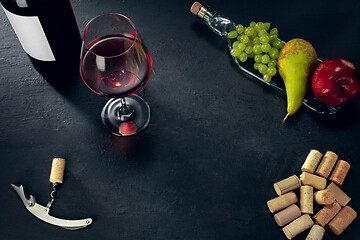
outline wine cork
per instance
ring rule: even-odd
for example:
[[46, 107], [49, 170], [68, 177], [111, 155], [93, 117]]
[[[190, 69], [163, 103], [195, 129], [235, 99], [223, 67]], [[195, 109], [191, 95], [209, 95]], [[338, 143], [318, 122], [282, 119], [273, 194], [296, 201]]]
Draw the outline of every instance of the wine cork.
[[338, 156], [334, 153], [330, 151], [327, 151], [319, 165], [315, 172], [315, 174], [316, 174], [325, 178], [327, 178], [330, 174], [330, 173], [336, 162], [338, 158]]
[[299, 234], [304, 231], [313, 226], [313, 221], [309, 215], [307, 214], [305, 214], [300, 217], [296, 219], [283, 228], [283, 231], [285, 235], [288, 239], [292, 239]]
[[307, 186], [307, 185], [305, 186], [301, 186], [300, 189], [300, 209], [302, 213], [313, 214], [313, 187], [311, 186]]
[[331, 191], [327, 190], [321, 190], [314, 193], [314, 199], [317, 204], [322, 205], [332, 204], [335, 200], [335, 196]]
[[272, 199], [267, 202], [267, 205], [271, 213], [273, 213], [283, 209], [297, 202], [299, 200], [294, 192], [290, 192], [273, 199]]
[[335, 217], [328, 225], [331, 230], [334, 234], [339, 235], [346, 229], [357, 216], [357, 214], [355, 211], [355, 210], [348, 206], [345, 206]]
[[332, 183], [327, 187], [327, 190], [331, 191], [334, 195], [335, 196], [335, 200], [343, 207], [350, 202], [351, 198], [340, 189], [336, 184]]
[[61, 183], [63, 182], [63, 178], [65, 166], [65, 159], [59, 158], [54, 158], [52, 162], [52, 166], [51, 170], [50, 177], [49, 181], [53, 184], [57, 183]]
[[278, 182], [274, 183], [274, 187], [275, 191], [278, 195], [282, 195], [295, 189], [299, 188], [301, 184], [299, 179], [296, 175], [292, 175], [294, 176], [291, 176]]
[[329, 179], [331, 181], [341, 187], [348, 172], [350, 168], [350, 164], [347, 162], [343, 160], [339, 160], [336, 165], [332, 174]]
[[321, 177], [310, 173], [304, 172], [300, 175], [300, 180], [302, 185], [308, 185], [312, 186], [316, 189], [321, 190], [325, 189], [327, 181], [326, 178]]
[[314, 225], [313, 225], [309, 232], [309, 233], [306, 238], [305, 240], [322, 240], [325, 232], [325, 229], [322, 227], [316, 224]]
[[196, 15], [200, 9], [202, 5], [203, 4], [198, 3], [200, 2], [195, 1], [192, 5], [190, 9], [191, 12]]
[[296, 204], [295, 204], [290, 205], [290, 206], [274, 215], [274, 218], [277, 224], [281, 227], [289, 223], [295, 219], [301, 216], [301, 212], [299, 208]]
[[312, 150], [311, 150], [301, 168], [301, 169], [303, 172], [314, 173], [316, 168], [318, 165], [322, 157], [322, 154], [318, 151], [314, 149]]
[[333, 204], [325, 205], [319, 212], [315, 214], [314, 219], [317, 224], [323, 227], [330, 222], [330, 221], [341, 209], [341, 208], [340, 204], [335, 201]]

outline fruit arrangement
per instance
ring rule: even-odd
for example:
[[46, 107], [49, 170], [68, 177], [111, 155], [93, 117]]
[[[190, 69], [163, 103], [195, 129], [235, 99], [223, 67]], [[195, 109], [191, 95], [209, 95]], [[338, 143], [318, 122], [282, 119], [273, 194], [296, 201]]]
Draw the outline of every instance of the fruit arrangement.
[[264, 83], [279, 92], [287, 95], [287, 113], [284, 121], [291, 115], [297, 112], [299, 108], [303, 105], [315, 112], [325, 116], [336, 114], [340, 108], [339, 106], [355, 96], [360, 90], [360, 79], [359, 74], [354, 64], [349, 61], [342, 58], [332, 58], [323, 62], [319, 59], [313, 46], [305, 40], [301, 39], [293, 39], [286, 43], [282, 41], [278, 38], [278, 28], [272, 28], [269, 22], [251, 22], [249, 26], [245, 27], [240, 24], [236, 25], [232, 20], [218, 13], [210, 7], [202, 4], [198, 2], [194, 2], [190, 9], [190, 11], [204, 21], [207, 26], [216, 34], [226, 40], [229, 46], [230, 53], [238, 67], [247, 74]]
[[317, 55], [313, 46], [305, 40], [301, 39], [293, 39], [285, 44], [278, 37], [278, 29], [273, 27], [270, 31], [270, 23], [256, 22], [252, 21], [248, 27], [238, 24], [234, 30], [228, 32], [227, 37], [233, 40], [230, 53], [234, 58], [238, 58], [243, 63], [251, 59], [253, 60], [253, 68], [262, 74], [263, 80], [268, 83], [278, 71], [285, 86], [287, 97], [287, 113], [283, 121], [284, 121], [291, 115], [297, 112], [302, 105], [308, 89], [309, 82], [311, 81], [311, 89], [314, 96], [325, 105], [334, 107], [339, 106], [355, 96], [360, 90], [360, 80], [355, 65], [347, 60], [340, 58], [332, 58], [320, 63], [317, 68]]

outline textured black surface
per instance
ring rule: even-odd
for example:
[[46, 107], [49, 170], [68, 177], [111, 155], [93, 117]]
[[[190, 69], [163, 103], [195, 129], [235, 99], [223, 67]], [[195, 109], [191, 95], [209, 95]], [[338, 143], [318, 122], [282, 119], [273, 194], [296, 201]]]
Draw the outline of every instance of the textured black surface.
[[[299, 174], [302, 163], [309, 151], [314, 148], [324, 153], [330, 149], [352, 164], [343, 188], [352, 198], [350, 205], [360, 213], [360, 174], [359, 149], [360, 125], [359, 121], [360, 97], [349, 103], [338, 116], [329, 118], [319, 116], [303, 108], [284, 124], [280, 124], [286, 109], [286, 99], [276, 94], [237, 71], [228, 54], [225, 42], [213, 34], [205, 25], [189, 12], [192, 1], [128, 1], [72, 0], [79, 27], [82, 32], [87, 21], [99, 14], [110, 12], [120, 12], [131, 18], [141, 33], [153, 57], [153, 72], [145, 88], [145, 97], [151, 107], [151, 123], [145, 131], [135, 137], [121, 138], [110, 135], [102, 125], [99, 112], [107, 100], [92, 93], [77, 76], [66, 88], [54, 87], [42, 78], [32, 67], [2, 10], [0, 12], [0, 240], [31, 239], [122, 239], [126, 240], [153, 239], [215, 240], [232, 239], [286, 239], [266, 207], [266, 201], [276, 196], [272, 184], [292, 174]], [[279, 29], [279, 36], [286, 41], [299, 36], [312, 43], [320, 58], [346, 57], [360, 67], [360, 2], [356, 1], [246, 1], [213, 0], [207, 2], [220, 12], [237, 22], [247, 24], [252, 20], [269, 21]], [[34, 195], [39, 203], [45, 205], [51, 190], [48, 180], [52, 157], [64, 157], [67, 161], [64, 183], [59, 190], [51, 214], [58, 217], [70, 219], [91, 217], [95, 220], [91, 227], [74, 232], [51, 226], [38, 220], [26, 211], [10, 184], [24, 184], [30, 194]], [[356, 240], [360, 234], [360, 224], [358, 218], [340, 239]], [[328, 230], [324, 239], [338, 239]], [[303, 234], [297, 239], [306, 239]]]

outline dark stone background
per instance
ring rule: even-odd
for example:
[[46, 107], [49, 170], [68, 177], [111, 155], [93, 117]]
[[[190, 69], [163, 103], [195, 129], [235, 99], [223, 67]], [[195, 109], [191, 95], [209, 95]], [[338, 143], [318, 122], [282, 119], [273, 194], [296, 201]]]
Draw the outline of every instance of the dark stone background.
[[[328, 150], [336, 152], [340, 158], [349, 161], [352, 166], [343, 188], [353, 199], [349, 205], [360, 213], [360, 176], [359, 148], [360, 126], [359, 119], [360, 97], [346, 105], [341, 113], [334, 117], [322, 117], [303, 108], [284, 124], [280, 123], [286, 112], [286, 99], [238, 71], [229, 56], [225, 42], [216, 36], [199, 20], [188, 11], [193, 1], [106, 0], [72, 0], [80, 31], [84, 30], [87, 21], [99, 14], [111, 12], [123, 13], [132, 19], [144, 38], [153, 58], [153, 72], [145, 88], [145, 97], [151, 107], [151, 123], [145, 131], [135, 137], [121, 138], [113, 136], [104, 128], [100, 119], [100, 111], [106, 100], [88, 90], [79, 77], [73, 80], [71, 85], [64, 89], [54, 88], [36, 72], [21, 47], [4, 13], [0, 11], [0, 240], [29, 239], [117, 239], [132, 240], [147, 239], [221, 240], [236, 239], [286, 239], [281, 230], [274, 221], [266, 206], [266, 201], [276, 196], [272, 184], [293, 174], [300, 174], [300, 168], [309, 151], [314, 148], [324, 153]], [[248, 24], [253, 20], [270, 22], [279, 29], [279, 36], [286, 41], [296, 37], [305, 39], [312, 43], [321, 59], [332, 57], [345, 57], [360, 67], [360, 1], [347, 1], [247, 1], [211, 0], [206, 3], [238, 23]], [[91, 227], [77, 231], [69, 231], [43, 223], [27, 212], [10, 184], [24, 184], [30, 194], [34, 195], [40, 204], [46, 205], [51, 189], [48, 179], [52, 157], [64, 157], [67, 161], [64, 183], [59, 190], [51, 214], [60, 218], [73, 219], [91, 217], [95, 220]], [[351, 240], [357, 239], [360, 234], [360, 224], [358, 218], [340, 238]], [[324, 239], [341, 239], [327, 231]], [[305, 239], [305, 233], [297, 239]]]

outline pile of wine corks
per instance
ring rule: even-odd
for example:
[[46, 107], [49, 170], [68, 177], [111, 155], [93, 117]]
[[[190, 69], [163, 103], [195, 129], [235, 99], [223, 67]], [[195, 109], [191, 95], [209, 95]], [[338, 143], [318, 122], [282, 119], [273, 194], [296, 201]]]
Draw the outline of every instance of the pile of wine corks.
[[[275, 183], [274, 186], [275, 191], [279, 196], [266, 202], [271, 213], [275, 213], [274, 218], [276, 222], [282, 229], [285, 235], [288, 239], [292, 239], [299, 234], [311, 228], [307, 236], [306, 240], [319, 240], [323, 239], [326, 224], [334, 234], [339, 235], [344, 231], [357, 216], [356, 211], [347, 205], [351, 198], [342, 191], [341, 187], [350, 168], [350, 164], [343, 160], [338, 160], [338, 156], [334, 153], [329, 151], [323, 156], [318, 150], [311, 150], [301, 168], [302, 172], [299, 178], [294, 175]], [[293, 190], [300, 189], [300, 201]], [[321, 206], [321, 208], [314, 216], [314, 206]], [[297, 204], [299, 200], [299, 207]]]

